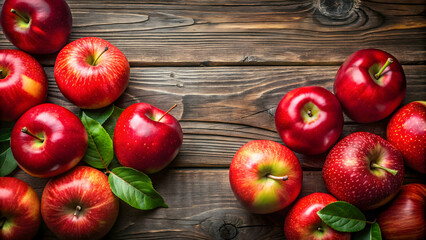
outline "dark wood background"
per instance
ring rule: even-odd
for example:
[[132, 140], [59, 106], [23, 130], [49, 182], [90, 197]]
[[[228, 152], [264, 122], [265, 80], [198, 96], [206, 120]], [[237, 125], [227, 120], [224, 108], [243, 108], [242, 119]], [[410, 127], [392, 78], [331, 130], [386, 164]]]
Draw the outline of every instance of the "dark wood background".
[[[339, 66], [351, 53], [364, 48], [379, 48], [393, 54], [403, 65], [407, 80], [407, 93], [403, 105], [416, 100], [425, 100], [426, 86], [426, 2], [421, 0], [377, 0], [371, 1], [351, 0], [307, 0], [303, 1], [267, 0], [161, 0], [151, 1], [137, 0], [68, 0], [73, 16], [73, 27], [70, 41], [89, 36], [104, 38], [123, 51], [131, 65], [130, 86], [115, 104], [123, 108], [137, 102], [146, 102], [165, 110], [177, 102], [178, 106], [172, 113], [181, 123], [185, 135], [181, 152], [168, 168], [151, 176], [155, 187], [165, 199], [170, 208], [150, 211], [139, 211], [121, 202], [119, 218], [105, 239], [284, 239], [283, 226], [285, 211], [267, 215], [250, 214], [236, 200], [229, 185], [228, 168], [234, 154], [246, 142], [256, 139], [268, 139], [282, 143], [275, 129], [274, 114], [279, 101], [288, 91], [301, 86], [314, 85], [322, 86], [332, 91], [334, 77]], [[326, 155], [311, 157], [297, 154], [304, 171], [302, 192], [299, 197], [315, 192], [327, 192], [321, 176], [321, 169]], [[67, 101], [58, 90], [53, 74], [53, 66], [57, 54], [36, 57], [45, 67], [49, 82], [48, 102], [59, 104], [77, 113], [79, 109]], [[388, 118], [374, 124], [357, 124], [346, 117], [342, 138], [356, 131], [369, 131], [384, 137]], [[34, 178], [18, 169], [11, 175], [26, 181], [35, 188], [40, 197], [47, 179]], [[408, 169], [404, 182], [425, 182], [422, 175]], [[56, 238], [43, 224], [37, 238], [48, 239]], [[0, 49], [15, 47], [0, 33]]]

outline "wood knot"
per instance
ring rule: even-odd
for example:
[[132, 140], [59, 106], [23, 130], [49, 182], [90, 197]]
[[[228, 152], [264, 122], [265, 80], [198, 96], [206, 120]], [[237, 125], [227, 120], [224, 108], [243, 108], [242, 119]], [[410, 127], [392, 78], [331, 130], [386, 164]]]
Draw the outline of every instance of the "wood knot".
[[236, 238], [238, 234], [238, 230], [233, 224], [225, 223], [219, 229], [220, 237], [223, 239], [227, 240], [231, 240]]
[[333, 19], [339, 19], [346, 18], [350, 16], [354, 10], [354, 9], [358, 7], [360, 0], [313, 0], [316, 1], [316, 6], [319, 12], [323, 15]]

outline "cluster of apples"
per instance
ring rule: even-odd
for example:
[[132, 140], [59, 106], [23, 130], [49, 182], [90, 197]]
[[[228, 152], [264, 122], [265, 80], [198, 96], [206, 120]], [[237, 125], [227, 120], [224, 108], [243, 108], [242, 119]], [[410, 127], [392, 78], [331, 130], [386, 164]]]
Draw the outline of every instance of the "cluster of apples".
[[[84, 125], [76, 115], [62, 106], [45, 102], [47, 97], [47, 78], [43, 68], [31, 54], [49, 54], [58, 52], [54, 68], [54, 77], [61, 92], [70, 102], [83, 109], [98, 109], [112, 104], [128, 87], [130, 75], [130, 65], [124, 54], [109, 42], [95, 37], [85, 37], [67, 44], [72, 29], [72, 16], [68, 4], [63, 0], [6, 0], [1, 11], [1, 22], [4, 34], [14, 45], [23, 50], [0, 50], [0, 121], [16, 121], [10, 137], [10, 148], [19, 167], [34, 177], [51, 178], [45, 187], [42, 195], [41, 204], [36, 193], [27, 183], [13, 177], [0, 177], [0, 239], [32, 239], [37, 232], [42, 217], [48, 228], [61, 239], [100, 239], [111, 229], [118, 215], [119, 205], [118, 199], [111, 191], [107, 176], [97, 169], [86, 166], [76, 166], [83, 157], [88, 147], [89, 136]], [[115, 153], [120, 164], [149, 174], [159, 171], [168, 165], [177, 155], [182, 144], [183, 136], [180, 124], [172, 115], [146, 103], [135, 103], [123, 111], [116, 124], [113, 140]]]
[[[316, 213], [327, 205], [338, 200], [350, 203], [362, 210], [376, 209], [391, 201], [400, 191], [404, 177], [404, 163], [419, 172], [426, 174], [425, 156], [426, 136], [426, 102], [412, 102], [403, 107], [392, 116], [387, 127], [387, 140], [368, 132], [354, 132], [339, 141], [344, 123], [343, 112], [354, 121], [361, 123], [371, 123], [384, 119], [392, 114], [403, 101], [406, 90], [406, 80], [402, 67], [395, 57], [384, 51], [376, 49], [362, 49], [350, 55], [339, 68], [334, 81], [334, 94], [324, 88], [316, 86], [301, 87], [288, 92], [281, 100], [276, 110], [275, 121], [277, 132], [286, 146], [267, 140], [255, 140], [247, 143], [239, 149], [232, 160], [229, 171], [229, 178], [232, 189], [237, 199], [250, 211], [262, 214], [275, 212], [285, 208], [295, 201], [302, 188], [302, 169], [296, 156], [291, 150], [302, 154], [313, 155], [328, 153], [322, 171], [323, 180], [329, 193], [313, 193], [298, 200], [286, 216], [284, 229], [287, 239], [350, 239], [350, 234], [336, 231], [326, 225]], [[406, 239], [424, 239], [426, 186], [422, 184], [405, 185], [404, 189], [388, 210], [384, 210], [379, 220], [383, 234], [388, 240], [396, 236]], [[390, 221], [399, 227], [391, 227]]]

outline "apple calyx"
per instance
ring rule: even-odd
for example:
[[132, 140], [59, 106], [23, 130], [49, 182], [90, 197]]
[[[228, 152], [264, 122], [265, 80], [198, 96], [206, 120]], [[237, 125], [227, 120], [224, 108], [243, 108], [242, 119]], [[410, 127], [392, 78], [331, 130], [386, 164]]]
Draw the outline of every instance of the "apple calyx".
[[30, 19], [24, 16], [18, 12], [14, 9], [11, 9], [10, 12], [18, 16], [19, 17], [27, 24], [30, 22]]
[[78, 205], [77, 205], [75, 209], [75, 212], [72, 214], [77, 217], [79, 217], [77, 216], [81, 213], [82, 207]]
[[31, 136], [34, 138], [35, 138], [41, 142], [44, 142], [44, 138], [38, 137], [38, 136], [34, 134], [25, 127], [24, 127], [21, 129], [21, 133], [22, 132]]
[[109, 50], [108, 46], [106, 46], [104, 50], [95, 58], [94, 59], [91, 64], [92, 66], [96, 66], [98, 65], [98, 61], [101, 56], [107, 51]]
[[176, 104], [174, 104], [171, 108], [164, 113], [157, 121], [158, 122], [160, 122], [165, 115], [166, 115], [173, 109], [178, 105]]
[[379, 79], [382, 75], [383, 71], [391, 64], [395, 61], [391, 58], [388, 58], [385, 64], [380, 68], [379, 72], [378, 72], [373, 76], [377, 79]]
[[398, 172], [398, 170], [390, 169], [377, 164], [378, 163], [372, 163], [371, 166], [372, 168], [376, 168], [384, 170], [390, 173], [394, 176], [396, 176]]
[[266, 177], [272, 179], [277, 180], [284, 181], [288, 180], [288, 176], [287, 175], [283, 176], [275, 176], [271, 174], [267, 174]]

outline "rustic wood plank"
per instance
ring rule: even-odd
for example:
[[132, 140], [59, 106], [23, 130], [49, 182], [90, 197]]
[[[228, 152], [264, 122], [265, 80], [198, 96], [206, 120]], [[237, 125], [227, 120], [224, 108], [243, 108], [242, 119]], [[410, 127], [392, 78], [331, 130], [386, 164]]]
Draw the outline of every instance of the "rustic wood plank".
[[[132, 66], [154, 65], [158, 66], [219, 65], [310, 65], [339, 64], [354, 51], [364, 48], [379, 48], [394, 54], [402, 63], [426, 63], [426, 45], [424, 33], [426, 22], [424, 16], [425, 7], [424, 0], [400, 1], [366, 1], [354, 0], [350, 1], [296, 0], [289, 1], [273, 0], [219, 1], [215, 0], [139, 1], [121, 0], [113, 1], [91, 0], [68, 0], [73, 16], [73, 27], [70, 42], [82, 37], [93, 36], [104, 38], [122, 50], [130, 60]], [[37, 57], [44, 65], [53, 65], [56, 55]], [[11, 48], [12, 44], [0, 33], [0, 48]]]
[[[117, 105], [123, 108], [137, 102], [146, 102], [165, 110], [177, 102], [178, 106], [171, 114], [180, 120], [184, 134], [184, 140], [182, 148], [172, 167], [224, 167], [228, 166], [234, 154], [242, 145], [251, 140], [258, 139], [268, 139], [282, 143], [275, 129], [274, 119], [275, 109], [281, 99], [288, 91], [301, 86], [314, 85], [323, 86], [332, 92], [334, 76], [339, 66], [311, 66], [261, 67], [223, 67], [201, 68], [197, 67], [157, 68], [148, 68], [136, 67], [131, 69], [131, 82], [124, 94], [116, 101]], [[425, 79], [426, 69], [424, 65], [416, 66], [404, 65], [407, 79], [407, 93], [403, 104], [423, 99], [426, 91]], [[369, 131], [384, 137], [388, 118], [377, 123], [369, 124], [356, 124], [346, 117], [342, 137], [356, 131]], [[49, 90], [48, 101], [64, 106], [76, 113], [80, 110], [67, 101], [60, 92], [54, 80], [53, 68], [47, 66], [46, 70], [49, 81]], [[325, 155], [312, 157], [297, 154], [304, 169], [318, 169], [322, 167]]]
[[[157, 190], [164, 198], [169, 208], [150, 211], [140, 211], [132, 208], [123, 202], [121, 202], [119, 218], [106, 239], [233, 239], [283, 239], [283, 223], [287, 209], [277, 213], [266, 215], [251, 214], [242, 207], [235, 198], [230, 187], [228, 177], [228, 169], [168, 169], [152, 176], [152, 180]], [[303, 178], [302, 192], [299, 198], [314, 192], [327, 192], [320, 171], [304, 171]], [[33, 186], [40, 198], [47, 179], [33, 178], [19, 169], [13, 176], [25, 181]], [[39, 239], [56, 239], [43, 223], [39, 233]], [[426, 182], [420, 179], [421, 175], [413, 173], [407, 173], [404, 183], [417, 182]]]

